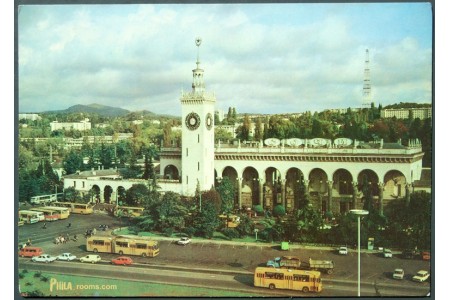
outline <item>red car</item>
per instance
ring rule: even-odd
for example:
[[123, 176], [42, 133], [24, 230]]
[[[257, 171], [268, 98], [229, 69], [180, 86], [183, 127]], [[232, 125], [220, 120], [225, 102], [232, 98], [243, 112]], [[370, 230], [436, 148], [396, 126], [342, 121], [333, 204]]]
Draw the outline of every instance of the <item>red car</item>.
[[133, 262], [131, 258], [129, 257], [123, 256], [121, 256], [111, 260], [111, 263], [117, 265], [131, 265]]

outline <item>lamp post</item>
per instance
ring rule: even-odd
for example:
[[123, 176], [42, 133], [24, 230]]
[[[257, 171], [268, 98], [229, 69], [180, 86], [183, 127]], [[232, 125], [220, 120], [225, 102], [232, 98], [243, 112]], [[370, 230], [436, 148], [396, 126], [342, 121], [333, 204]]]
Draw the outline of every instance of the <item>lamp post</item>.
[[358, 297], [360, 297], [360, 274], [361, 276], [360, 267], [360, 222], [361, 216], [364, 216], [369, 214], [368, 210], [353, 209], [349, 211], [358, 217]]

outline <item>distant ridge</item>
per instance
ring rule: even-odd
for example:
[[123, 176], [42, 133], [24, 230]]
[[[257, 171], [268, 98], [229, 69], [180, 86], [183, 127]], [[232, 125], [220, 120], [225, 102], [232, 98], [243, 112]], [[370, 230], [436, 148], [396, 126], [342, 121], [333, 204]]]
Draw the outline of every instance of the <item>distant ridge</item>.
[[93, 113], [97, 114], [101, 116], [110, 117], [115, 117], [124, 116], [130, 113], [130, 111], [125, 109], [114, 107], [99, 104], [93, 103], [95, 104], [84, 105], [78, 104], [70, 107], [64, 110], [47, 111], [42, 113]]

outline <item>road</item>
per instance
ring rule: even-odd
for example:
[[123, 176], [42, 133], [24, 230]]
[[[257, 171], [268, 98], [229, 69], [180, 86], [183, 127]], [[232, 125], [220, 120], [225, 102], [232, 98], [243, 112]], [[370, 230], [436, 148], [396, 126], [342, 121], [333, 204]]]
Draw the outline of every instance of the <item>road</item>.
[[[255, 292], [252, 282], [252, 275], [256, 266], [264, 264], [268, 259], [287, 254], [277, 247], [264, 244], [230, 244], [226, 242], [216, 243], [206, 240], [194, 240], [192, 244], [181, 246], [175, 244], [175, 239], [162, 239], [160, 243], [160, 256], [153, 258], [133, 257], [140, 275], [133, 274], [135, 280], [154, 282], [181, 283], [192, 286], [210, 286]], [[429, 282], [419, 283], [411, 282], [412, 275], [420, 269], [430, 270], [430, 263], [420, 260], [406, 260], [395, 256], [390, 260], [373, 253], [362, 253], [361, 274], [361, 295], [366, 296], [424, 296], [430, 291]], [[85, 230], [105, 223], [113, 227], [122, 226], [117, 220], [105, 215], [94, 215], [88, 216], [72, 215], [69, 220], [61, 220], [47, 225], [47, 229], [41, 229], [42, 223], [22, 226], [19, 229], [19, 241], [24, 241], [28, 238], [32, 238], [33, 244], [43, 247], [46, 253], [57, 255], [63, 252], [71, 252], [79, 257], [85, 255], [85, 240], [81, 235]], [[357, 269], [356, 251], [352, 251], [346, 256], [339, 255], [333, 250], [300, 247], [289, 251], [289, 255], [319, 259], [332, 259], [335, 263], [335, 272], [330, 275], [323, 274], [324, 290], [320, 296], [354, 296], [356, 291]], [[57, 262], [47, 265], [37, 264], [21, 258], [18, 263], [21, 268], [45, 270], [49, 268], [60, 273], [75, 274], [84, 273], [93, 276], [97, 273], [104, 274], [104, 268], [108, 268], [108, 275], [123, 279], [124, 273], [134, 268], [118, 268], [109, 264], [93, 266], [72, 262]], [[79, 241], [56, 245], [52, 242], [55, 236], [66, 233], [78, 235]], [[405, 270], [406, 276], [404, 280], [399, 281], [392, 279], [392, 271], [399, 267]], [[117, 255], [100, 253], [104, 263]], [[276, 291], [276, 295], [292, 295], [292, 291]], [[272, 291], [262, 289], [261, 294], [274, 295]], [[69, 221], [73, 226], [67, 228]], [[155, 271], [159, 276], [152, 275]]]

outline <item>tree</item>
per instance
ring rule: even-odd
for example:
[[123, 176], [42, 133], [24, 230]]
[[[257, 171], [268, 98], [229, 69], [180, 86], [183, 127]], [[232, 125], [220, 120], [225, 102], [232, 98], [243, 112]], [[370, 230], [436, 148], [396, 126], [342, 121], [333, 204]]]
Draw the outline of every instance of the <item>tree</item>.
[[235, 191], [235, 187], [233, 183], [229, 178], [230, 177], [224, 176], [216, 189], [220, 196], [221, 202], [221, 211], [225, 213], [228, 217], [234, 207]]
[[244, 118], [243, 125], [239, 126], [236, 130], [236, 138], [240, 139], [245, 141], [250, 139], [250, 120], [247, 114], [245, 114]]
[[159, 207], [157, 209], [158, 214], [158, 218], [156, 227], [160, 230], [165, 230], [168, 228], [179, 230], [184, 227], [184, 220], [188, 213], [188, 209], [183, 204], [180, 199], [180, 195], [170, 191], [165, 193], [163, 197]]
[[73, 174], [77, 172], [77, 171], [81, 171], [83, 166], [83, 159], [79, 152], [74, 150], [71, 150], [64, 160], [64, 169], [67, 175], [68, 174]]
[[201, 212], [199, 212], [194, 220], [194, 227], [196, 231], [197, 235], [202, 236], [208, 238], [212, 238], [214, 232], [220, 223], [218, 216], [217, 210], [214, 204], [210, 202], [205, 202], [202, 208]]
[[81, 198], [80, 195], [79, 191], [78, 191], [73, 187], [69, 187], [65, 189], [64, 190], [64, 197], [65, 201], [70, 202], [78, 202], [80, 199]]
[[114, 150], [110, 147], [102, 143], [100, 147], [100, 151], [99, 156], [101, 165], [106, 169], [112, 168], [114, 155]]
[[132, 187], [127, 190], [126, 195], [126, 201], [128, 205], [133, 206], [138, 206], [145, 202], [148, 198], [149, 196], [149, 192], [150, 192], [148, 188], [145, 184], [133, 184]]
[[260, 117], [258, 117], [256, 121], [255, 128], [254, 140], [259, 141], [263, 139], [264, 135], [264, 128]]

